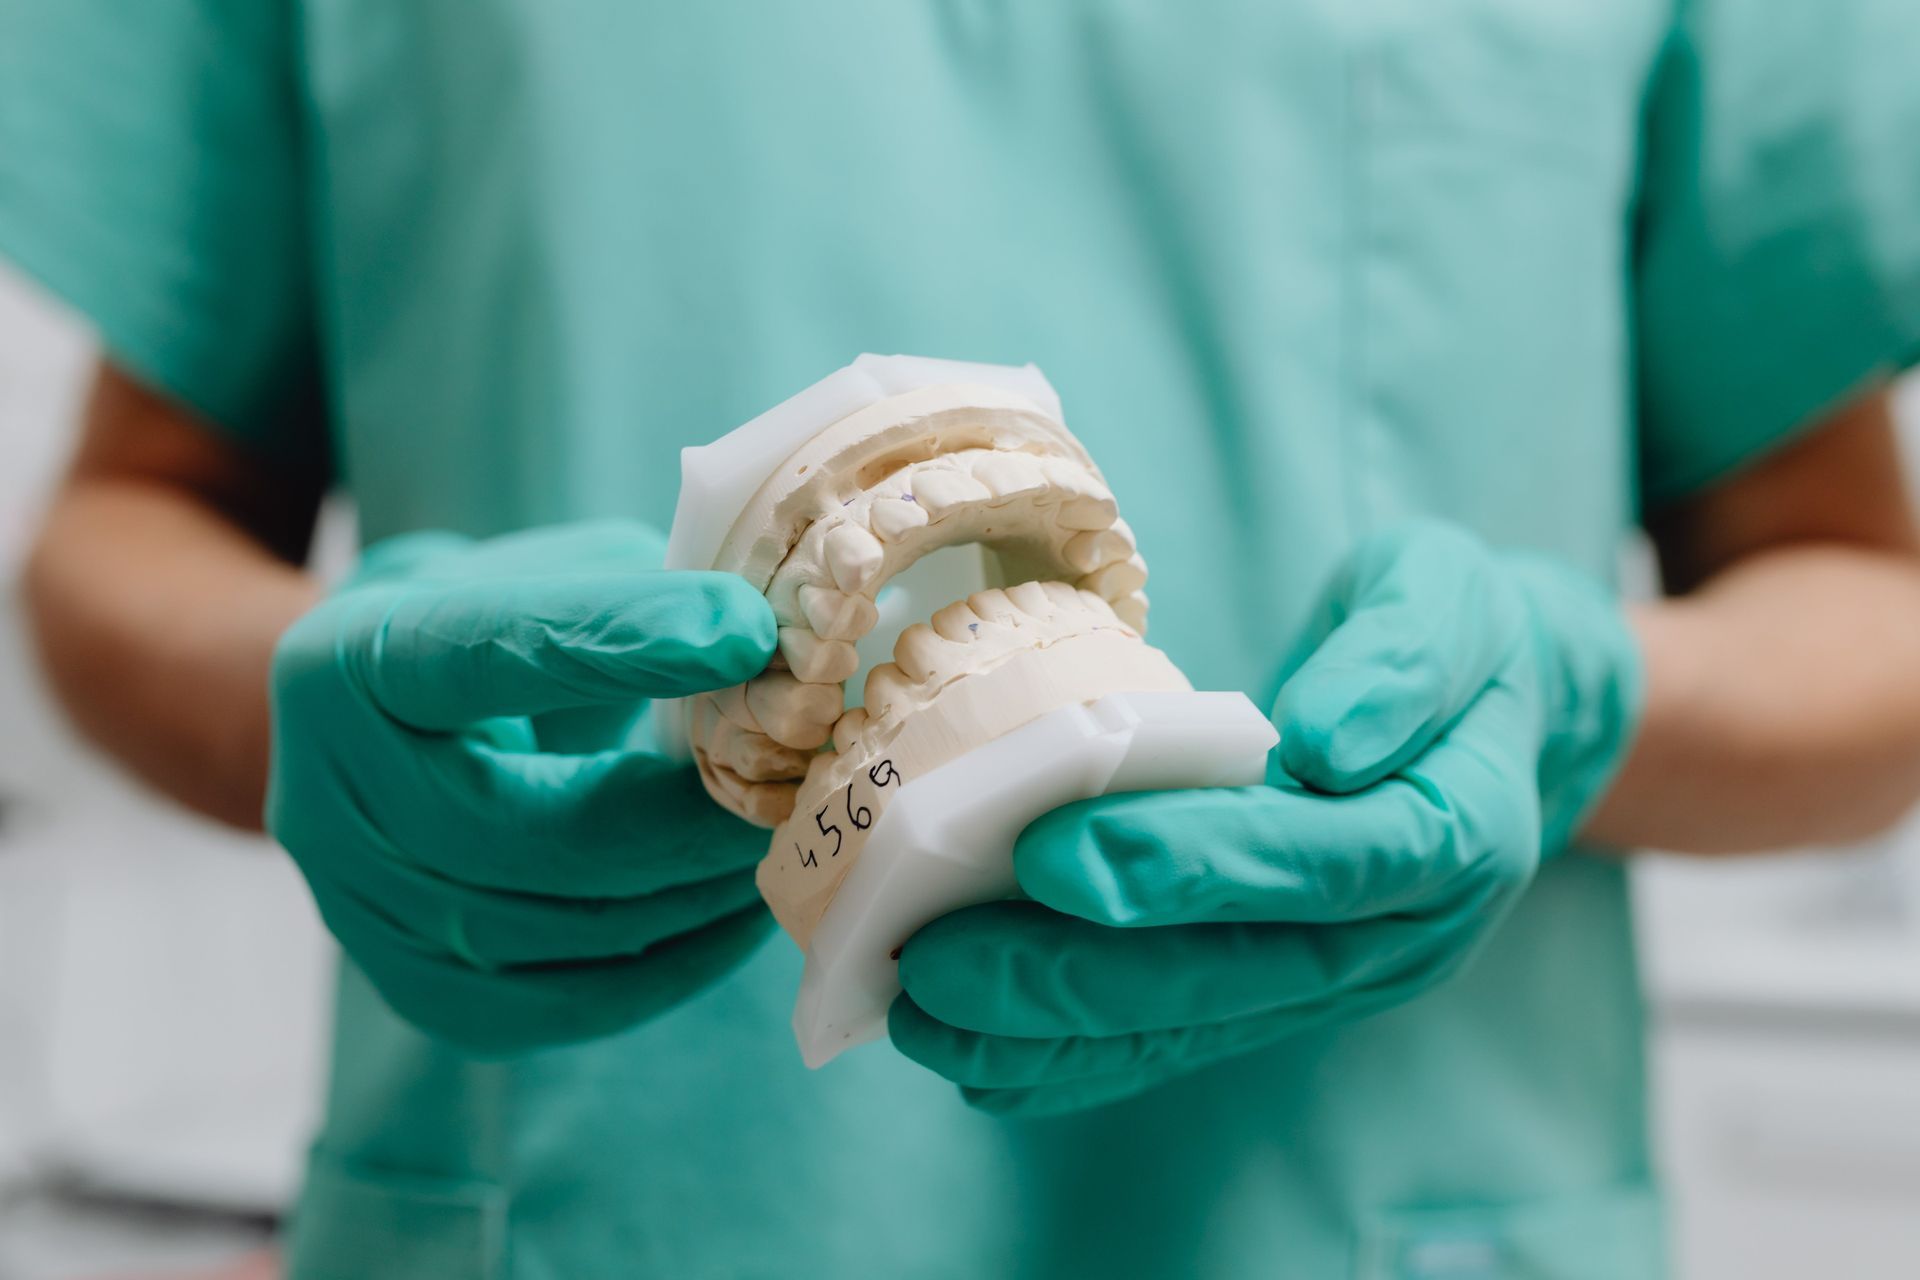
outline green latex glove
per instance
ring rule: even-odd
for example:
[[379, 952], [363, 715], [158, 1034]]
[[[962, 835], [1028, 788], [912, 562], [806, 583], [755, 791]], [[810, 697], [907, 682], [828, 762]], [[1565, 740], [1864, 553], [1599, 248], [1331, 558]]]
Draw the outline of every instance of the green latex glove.
[[600, 523], [552, 528], [477, 542], [443, 533], [405, 535], [369, 549], [354, 580], [287, 630], [272, 664], [273, 746], [266, 826], [298, 861], [330, 930], [397, 1012], [421, 1028], [473, 1054], [504, 1054], [613, 1033], [687, 998], [748, 955], [769, 928], [751, 876], [767, 838], [709, 801], [693, 768], [623, 744], [645, 700], [737, 684], [762, 670], [775, 646], [775, 621], [762, 596], [731, 574], [660, 571], [661, 538], [643, 525]]
[[899, 965], [905, 991], [890, 1012], [891, 1037], [905, 1054], [960, 1084], [971, 1102], [995, 1112], [1038, 1114], [1098, 1104], [1317, 1025], [1363, 1017], [1418, 996], [1459, 969], [1526, 887], [1545, 853], [1562, 849], [1623, 758], [1639, 706], [1638, 650], [1615, 604], [1598, 587], [1543, 559], [1496, 554], [1453, 527], [1424, 523], [1368, 539], [1345, 560], [1292, 662], [1273, 717], [1282, 737], [1268, 786], [1127, 794], [1070, 804], [1030, 824], [1014, 850], [1019, 883], [1033, 901], [992, 903], [943, 916], [909, 939]]

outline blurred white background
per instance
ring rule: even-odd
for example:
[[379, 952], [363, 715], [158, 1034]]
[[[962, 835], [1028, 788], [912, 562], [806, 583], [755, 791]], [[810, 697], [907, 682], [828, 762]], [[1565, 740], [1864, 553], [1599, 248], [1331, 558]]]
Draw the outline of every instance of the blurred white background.
[[[70, 1280], [113, 1267], [216, 1261], [258, 1239], [291, 1192], [320, 1089], [330, 957], [296, 874], [271, 846], [198, 823], [141, 794], [81, 749], [51, 710], [32, 673], [10, 585], [47, 486], [63, 461], [91, 344], [79, 327], [0, 268], [0, 614], [0, 1280]], [[1654, 1067], [1663, 1156], [1673, 1194], [1680, 1280], [1909, 1280], [1920, 1275], [1920, 823], [1903, 833], [1869, 848], [1713, 865], [1647, 858], [1639, 869], [1643, 950], [1657, 1030]], [[1910, 463], [1920, 458], [1920, 381], [1905, 388]]]

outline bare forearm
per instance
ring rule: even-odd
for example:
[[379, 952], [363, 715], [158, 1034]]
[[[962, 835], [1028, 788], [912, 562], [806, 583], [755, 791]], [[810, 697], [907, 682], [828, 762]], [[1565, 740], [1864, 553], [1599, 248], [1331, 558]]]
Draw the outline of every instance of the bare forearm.
[[1647, 695], [1643, 724], [1630, 758], [1587, 830], [1602, 843], [1706, 853], [1737, 852], [1860, 838], [1885, 828], [1920, 798], [1920, 559], [1899, 550], [1810, 542], [1745, 556], [1682, 599], [1646, 606], [1633, 618], [1646, 659]]
[[94, 480], [72, 485], [57, 501], [28, 570], [28, 597], [42, 663], [70, 715], [84, 732], [152, 785], [196, 810], [238, 826], [258, 828], [266, 776], [268, 663], [279, 632], [313, 602], [312, 582], [217, 512], [178, 492], [141, 480]]

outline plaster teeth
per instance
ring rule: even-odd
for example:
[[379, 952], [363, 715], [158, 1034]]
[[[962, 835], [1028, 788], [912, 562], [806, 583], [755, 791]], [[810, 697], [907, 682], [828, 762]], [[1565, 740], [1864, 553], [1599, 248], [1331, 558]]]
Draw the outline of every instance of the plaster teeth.
[[929, 520], [938, 520], [954, 509], [985, 503], [993, 497], [987, 486], [966, 473], [957, 469], [927, 468], [915, 472], [912, 483], [914, 501], [926, 511]]
[[818, 748], [827, 741], [832, 725], [841, 712], [842, 694], [836, 685], [803, 682], [790, 673], [774, 672], [757, 677], [746, 686], [746, 705], [768, 737], [783, 746], [809, 751]]
[[746, 781], [755, 782], [790, 780], [801, 776], [807, 770], [810, 753], [782, 746], [763, 734], [750, 732], [728, 725], [715, 735], [710, 744], [717, 747], [718, 760]]
[[1081, 608], [1079, 592], [1075, 587], [1056, 580], [1045, 580], [1040, 583], [1041, 588], [1052, 602], [1056, 613], [1066, 610], [1073, 610]]
[[854, 645], [843, 640], [824, 639], [811, 630], [797, 627], [781, 627], [778, 632], [780, 652], [785, 656], [790, 672], [803, 682], [836, 685], [850, 677], [858, 669], [859, 661]]
[[798, 592], [805, 589], [803, 577], [797, 573], [783, 572], [775, 575], [766, 588], [765, 595], [779, 626], [795, 625], [805, 615], [798, 600]]
[[875, 581], [884, 564], [885, 553], [881, 543], [863, 527], [849, 523], [836, 526], [825, 536], [823, 550], [828, 569], [835, 583], [842, 591], [850, 594], [861, 593]]
[[722, 720], [712, 698], [708, 696], [695, 697], [690, 704], [690, 736], [694, 743], [704, 744], [720, 731]]
[[868, 721], [868, 713], [862, 708], [853, 708], [844, 713], [834, 726], [832, 732], [832, 744], [836, 752], [848, 752], [856, 744]]
[[973, 612], [988, 623], [1019, 627], [1027, 622], [1026, 616], [1012, 601], [1005, 590], [998, 588], [989, 588], [971, 595], [966, 602]]
[[1094, 592], [1083, 587], [1075, 590], [1080, 606], [1092, 612], [1105, 616], [1115, 616], [1115, 610], [1108, 601]]
[[737, 685], [716, 691], [710, 695], [711, 702], [716, 711], [729, 722], [741, 728], [756, 732], [763, 731], [747, 702], [745, 685]]
[[967, 643], [977, 638], [983, 626], [990, 626], [970, 606], [968, 602], [963, 600], [947, 606], [935, 612], [930, 619], [930, 624], [935, 633], [945, 640], [957, 643]]
[[823, 640], [857, 641], [877, 624], [877, 608], [872, 600], [862, 595], [851, 595], [832, 589], [809, 584], [799, 587], [797, 602], [800, 612], [813, 632]]
[[798, 793], [798, 784], [793, 782], [751, 784], [745, 787], [741, 805], [744, 817], [755, 825], [766, 828], [776, 827], [791, 816]]
[[1136, 555], [1126, 560], [1115, 562], [1081, 579], [1080, 585], [1111, 601], [1117, 600], [1143, 587], [1148, 575], [1144, 561]]
[[989, 490], [996, 503], [1040, 492], [1046, 487], [1045, 476], [1037, 460], [1018, 453], [989, 452], [973, 461], [971, 468], [973, 476]]
[[884, 541], [894, 542], [928, 523], [930, 514], [917, 501], [903, 497], [877, 499], [870, 508], [869, 522], [873, 531]]
[[914, 686], [895, 663], [884, 663], [874, 667], [869, 673], [863, 689], [862, 704], [870, 717], [884, 715], [890, 706], [908, 701], [912, 697]]
[[933, 676], [943, 658], [950, 655], [946, 642], [927, 624], [915, 624], [903, 630], [896, 641], [894, 652], [895, 665], [910, 679], [916, 682], [926, 681]]
[[1005, 595], [1017, 608], [1034, 617], [1041, 618], [1051, 617], [1055, 611], [1054, 602], [1040, 583], [1031, 581], [1006, 588]]
[[1149, 601], [1147, 596], [1144, 592], [1136, 590], [1111, 602], [1112, 609], [1118, 618], [1143, 636], [1146, 632]]
[[1080, 574], [1089, 574], [1115, 561], [1126, 559], [1135, 552], [1135, 544], [1123, 521], [1116, 521], [1112, 527], [1102, 530], [1077, 533], [1066, 541], [1062, 551], [1063, 560]]
[[702, 776], [718, 799], [722, 797], [729, 808], [756, 825], [768, 828], [776, 827], [791, 815], [799, 787], [795, 782], [752, 782], [735, 773], [722, 762], [701, 752], [697, 757]]
[[1117, 518], [1117, 503], [1111, 492], [1080, 465], [1062, 458], [1049, 458], [1042, 461], [1042, 467], [1053, 486], [1061, 492], [1062, 499], [1058, 521], [1062, 527], [1076, 530], [1096, 531], [1110, 527]]

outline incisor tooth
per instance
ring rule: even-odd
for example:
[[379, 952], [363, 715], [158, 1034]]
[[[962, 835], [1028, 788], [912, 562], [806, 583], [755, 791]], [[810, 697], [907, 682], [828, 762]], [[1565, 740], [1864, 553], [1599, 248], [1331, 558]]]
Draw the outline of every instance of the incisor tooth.
[[746, 704], [767, 735], [779, 744], [801, 750], [812, 750], [824, 744], [842, 708], [842, 693], [836, 685], [804, 682], [787, 672], [769, 672], [750, 681], [746, 688]]
[[1134, 553], [1135, 546], [1132, 540], [1121, 531], [1123, 522], [1117, 522], [1109, 529], [1077, 533], [1065, 543], [1062, 552], [1064, 560], [1074, 569], [1082, 574], [1091, 573], [1114, 561], [1126, 559]]
[[932, 628], [925, 624], [915, 624], [902, 631], [895, 644], [894, 653], [895, 663], [906, 676], [916, 682], [925, 681], [934, 675], [944, 657], [951, 656], [945, 642]]
[[1044, 474], [1036, 460], [1017, 453], [990, 452], [973, 461], [971, 472], [991, 493], [994, 500], [1000, 502], [1043, 490], [1045, 486]]
[[815, 634], [823, 639], [852, 641], [864, 636], [877, 622], [877, 608], [872, 600], [862, 595], [851, 595], [829, 588], [805, 585], [798, 591], [798, 604], [802, 615]]
[[845, 712], [835, 724], [832, 731], [832, 742], [836, 752], [847, 752], [857, 740], [864, 729], [869, 717], [867, 712], [862, 708], [854, 708]]
[[1080, 585], [1111, 601], [1120, 599], [1145, 585], [1148, 575], [1144, 561], [1136, 555], [1127, 560], [1115, 562], [1080, 580]]
[[875, 580], [884, 564], [885, 552], [880, 542], [865, 529], [853, 524], [840, 524], [826, 535], [823, 549], [827, 565], [836, 585], [843, 591], [852, 594], [863, 592]]
[[929, 517], [927, 510], [914, 500], [906, 498], [886, 498], [873, 502], [869, 515], [869, 523], [875, 534], [885, 541], [896, 541], [928, 523]]
[[837, 684], [851, 676], [860, 664], [854, 645], [845, 641], [823, 639], [807, 628], [783, 627], [778, 630], [780, 651], [785, 656], [790, 671], [803, 682]]
[[1110, 603], [1118, 618], [1144, 637], [1146, 631], [1149, 603], [1147, 595], [1143, 592], [1136, 590]]
[[941, 638], [950, 642], [965, 643], [977, 638], [983, 619], [963, 600], [947, 606], [935, 612], [930, 619], [931, 627]]
[[892, 663], [884, 663], [874, 667], [869, 673], [863, 689], [862, 702], [870, 717], [884, 714], [891, 705], [903, 702], [912, 695], [913, 686], [898, 666]]
[[926, 510], [929, 519], [936, 520], [955, 508], [986, 502], [993, 496], [986, 486], [966, 473], [955, 469], [930, 468], [915, 473], [913, 481], [914, 501]]

